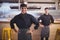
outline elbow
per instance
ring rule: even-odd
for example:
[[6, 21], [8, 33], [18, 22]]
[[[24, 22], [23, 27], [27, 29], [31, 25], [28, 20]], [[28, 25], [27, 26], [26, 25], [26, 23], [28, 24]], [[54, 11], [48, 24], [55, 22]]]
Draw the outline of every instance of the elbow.
[[50, 23], [54, 23], [54, 19], [53, 21]]

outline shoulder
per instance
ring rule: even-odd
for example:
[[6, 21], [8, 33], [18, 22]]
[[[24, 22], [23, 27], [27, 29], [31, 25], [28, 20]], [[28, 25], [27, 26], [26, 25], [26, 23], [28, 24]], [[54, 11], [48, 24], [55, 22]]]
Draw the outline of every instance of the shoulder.
[[30, 14], [26, 14], [30, 16], [32, 15]]
[[27, 14], [28, 16], [33, 17], [33, 15], [29, 14]]
[[19, 15], [20, 14], [16, 15], [15, 14], [14, 18], [18, 17]]
[[16, 19], [21, 15], [19, 14], [17, 15], [16, 15], [11, 19]]
[[41, 15], [42, 18], [45, 14], [42, 14], [44, 15]]
[[43, 18], [44, 14], [40, 15], [41, 16], [37, 19], [39, 20]]
[[44, 17], [44, 14], [40, 15], [39, 19], [40, 18]]
[[53, 17], [51, 16], [53, 15], [49, 14], [50, 17]]

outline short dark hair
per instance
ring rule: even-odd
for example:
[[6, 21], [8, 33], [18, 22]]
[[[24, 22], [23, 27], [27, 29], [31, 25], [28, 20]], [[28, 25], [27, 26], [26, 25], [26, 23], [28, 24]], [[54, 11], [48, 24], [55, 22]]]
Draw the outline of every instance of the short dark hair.
[[23, 3], [23, 4], [20, 5], [20, 8], [25, 7], [27, 7], [27, 5]]
[[46, 6], [45, 10], [48, 9]]

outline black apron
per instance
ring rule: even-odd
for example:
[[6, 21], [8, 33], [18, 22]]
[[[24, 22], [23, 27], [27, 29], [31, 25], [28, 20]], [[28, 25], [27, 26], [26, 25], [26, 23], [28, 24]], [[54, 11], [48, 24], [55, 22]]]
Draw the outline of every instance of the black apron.
[[32, 40], [31, 33], [27, 33], [27, 31], [30, 29], [20, 29], [18, 33], [18, 40]]
[[41, 30], [41, 37], [49, 37], [49, 33], [50, 31], [49, 26], [44, 26]]

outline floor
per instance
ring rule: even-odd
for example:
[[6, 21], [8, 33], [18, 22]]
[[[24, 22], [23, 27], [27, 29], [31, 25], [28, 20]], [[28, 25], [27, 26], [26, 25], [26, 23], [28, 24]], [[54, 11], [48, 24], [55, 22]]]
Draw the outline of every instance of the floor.
[[[56, 32], [59, 27], [60, 29], [60, 24], [51, 24], [50, 27], [50, 35], [49, 40], [55, 40]], [[41, 28], [40, 27], [36, 30], [34, 30], [34, 25], [33, 23], [30, 29], [31, 29], [32, 36], [32, 40], [40, 40], [40, 34]], [[10, 27], [9, 23], [0, 23], [0, 31], [1, 29], [0, 33], [1, 37], [0, 35], [0, 40], [2, 39], [2, 29], [5, 27]], [[13, 30], [12, 31], [12, 37], [11, 35], [12, 40], [17, 40], [18, 37], [16, 32]]]

